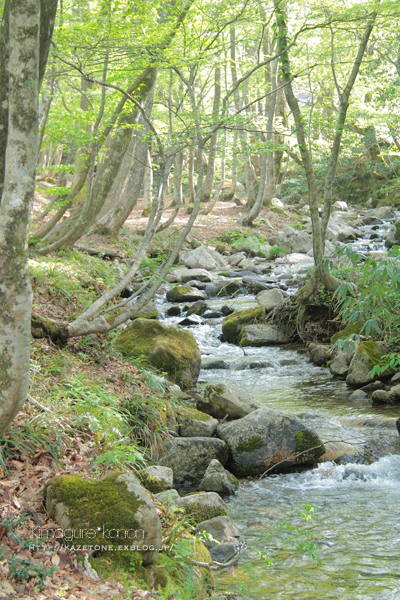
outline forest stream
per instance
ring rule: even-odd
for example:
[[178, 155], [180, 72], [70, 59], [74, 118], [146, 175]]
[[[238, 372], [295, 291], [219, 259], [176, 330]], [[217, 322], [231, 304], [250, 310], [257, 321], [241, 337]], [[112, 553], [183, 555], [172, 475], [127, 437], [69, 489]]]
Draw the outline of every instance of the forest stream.
[[[398, 550], [400, 543], [400, 454], [400, 442], [395, 425], [399, 408], [391, 406], [373, 406], [370, 400], [350, 400], [352, 391], [345, 382], [333, 377], [328, 369], [314, 366], [301, 348], [292, 346], [249, 348], [245, 349], [220, 341], [222, 319], [210, 319], [204, 323], [190, 327], [202, 352], [202, 369], [198, 383], [228, 383], [247, 391], [271, 408], [300, 417], [305, 424], [315, 430], [323, 441], [348, 447], [348, 455], [341, 465], [328, 461], [311, 470], [242, 480], [239, 493], [227, 501], [229, 515], [238, 525], [248, 547], [242, 554], [238, 567], [251, 564], [249, 573], [233, 577], [228, 574], [222, 576], [222, 588], [239, 592], [242, 599], [277, 599], [318, 600], [322, 598], [339, 598], [343, 600], [380, 600], [400, 598], [400, 559]], [[283, 522], [293, 524], [312, 534], [320, 564], [308, 557], [305, 552], [295, 552], [285, 542], [286, 530], [279, 524]], [[357, 242], [357, 250], [380, 251], [382, 247], [378, 240], [366, 239]], [[314, 507], [317, 519], [306, 522], [299, 515], [299, 506], [309, 503]], [[254, 296], [242, 296], [229, 302], [241, 309], [256, 305]], [[224, 361], [224, 369], [208, 369], [207, 365], [215, 361]], [[227, 303], [226, 299], [209, 300], [210, 306], [217, 307]], [[372, 447], [373, 458], [367, 461], [362, 448]], [[259, 554], [264, 551], [272, 562], [269, 567]], [[167, 317], [167, 322], [176, 325], [181, 317]], [[170, 306], [160, 299], [162, 312]]]

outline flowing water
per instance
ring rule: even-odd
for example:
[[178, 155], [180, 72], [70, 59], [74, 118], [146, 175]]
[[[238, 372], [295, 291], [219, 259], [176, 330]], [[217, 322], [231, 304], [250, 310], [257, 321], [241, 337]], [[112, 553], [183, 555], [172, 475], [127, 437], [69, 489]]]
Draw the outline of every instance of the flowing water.
[[[235, 575], [227, 574], [219, 576], [220, 588], [239, 592], [242, 599], [313, 600], [331, 599], [352, 600], [377, 600], [400, 599], [400, 455], [400, 439], [395, 428], [395, 419], [399, 416], [397, 407], [373, 407], [370, 400], [355, 401], [349, 398], [351, 392], [343, 381], [333, 378], [328, 369], [314, 366], [299, 348], [285, 346], [242, 349], [220, 341], [222, 319], [214, 319], [190, 328], [202, 352], [202, 369], [199, 383], [229, 383], [247, 391], [269, 407], [297, 416], [318, 433], [323, 441], [346, 445], [348, 452], [347, 463], [340, 465], [327, 461], [311, 470], [256, 479], [242, 479], [239, 494], [227, 500], [229, 514], [238, 525], [249, 547], [243, 553]], [[289, 523], [312, 535], [321, 565], [307, 557], [307, 551], [294, 551], [283, 522]], [[214, 307], [234, 301], [237, 310], [256, 304], [253, 296], [243, 296], [236, 301], [216, 300], [207, 302]], [[303, 521], [298, 507], [307, 503], [313, 504], [318, 520]], [[361, 464], [362, 449], [370, 443], [374, 444], [376, 461], [371, 464]], [[382, 243], [367, 238], [357, 242], [359, 251], [382, 250]], [[225, 369], [208, 369], [207, 365], [216, 360], [225, 361]], [[269, 567], [259, 553], [264, 551], [271, 561]], [[182, 318], [174, 317], [166, 320], [176, 325]]]

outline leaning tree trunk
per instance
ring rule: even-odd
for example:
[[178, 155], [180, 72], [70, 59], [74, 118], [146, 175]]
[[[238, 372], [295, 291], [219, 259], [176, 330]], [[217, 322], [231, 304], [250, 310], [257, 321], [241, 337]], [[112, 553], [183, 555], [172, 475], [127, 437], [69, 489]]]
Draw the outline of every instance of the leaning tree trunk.
[[2, 129], [0, 144], [0, 155], [2, 186], [0, 209], [0, 297], [1, 301], [0, 322], [0, 433], [4, 432], [25, 401], [29, 385], [29, 368], [30, 328], [32, 293], [28, 277], [27, 244], [33, 203], [38, 136], [38, 93], [46, 62], [57, 6], [57, 0], [49, 0], [41, 15], [41, 2], [37, 0], [6, 0], [4, 11], [0, 47], [2, 59], [0, 78], [5, 86], [2, 90], [2, 118], [7, 109], [6, 129]]
[[142, 216], [149, 216], [151, 209], [153, 194], [152, 187], [153, 189], [153, 170], [150, 151], [148, 148], [147, 152], [146, 163], [146, 167], [144, 176], [143, 180], [144, 194], [144, 198]]

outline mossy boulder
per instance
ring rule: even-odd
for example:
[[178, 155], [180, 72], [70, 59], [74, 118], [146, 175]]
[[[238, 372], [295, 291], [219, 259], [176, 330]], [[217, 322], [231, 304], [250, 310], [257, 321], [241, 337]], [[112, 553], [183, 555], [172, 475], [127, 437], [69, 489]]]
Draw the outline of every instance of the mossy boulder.
[[358, 322], [354, 323], [351, 323], [347, 325], [346, 326], [343, 330], [338, 331], [337, 333], [332, 336], [330, 340], [332, 345], [336, 343], [338, 340], [342, 340], [347, 339], [350, 335], [355, 334], [360, 334], [362, 328], [362, 324]]
[[175, 506], [184, 509], [186, 514], [191, 517], [191, 519], [195, 524], [220, 516], [227, 516], [227, 507], [225, 503], [217, 493], [211, 492], [206, 492], [204, 493], [197, 493], [185, 496], [174, 502]]
[[212, 437], [218, 425], [218, 420], [205, 413], [198, 410], [192, 407], [181, 405], [177, 411], [177, 419], [179, 426], [179, 432], [181, 437]]
[[251, 324], [262, 321], [265, 315], [265, 308], [260, 306], [259, 307], [247, 309], [233, 313], [225, 319], [222, 326], [222, 330], [225, 341], [231, 343], [235, 343], [238, 341], [242, 328], [247, 324]]
[[[386, 354], [386, 351], [382, 343], [371, 341], [365, 341], [360, 343], [351, 361], [346, 379], [346, 383], [351, 386], [362, 386], [378, 378], [379, 376], [371, 377], [370, 372], [374, 366], [383, 364], [382, 356]], [[387, 372], [388, 376], [394, 372]]]
[[211, 384], [204, 389], [204, 398], [199, 398], [197, 402], [197, 407], [201, 410], [217, 419], [224, 419], [227, 415], [232, 419], [237, 419], [245, 416], [255, 410], [263, 406], [260, 402], [246, 392], [235, 387], [225, 384]]
[[158, 464], [172, 468], [174, 473], [174, 483], [178, 484], [193, 483], [198, 483], [204, 475], [208, 466], [213, 459], [218, 459], [224, 466], [228, 459], [228, 449], [225, 443], [220, 439], [209, 437], [190, 437], [186, 438], [174, 438], [165, 446], [166, 454], [158, 460]]
[[137, 473], [138, 478], [143, 486], [149, 491], [154, 494], [163, 492], [172, 488], [173, 482], [173, 472], [171, 468], [155, 465], [144, 468]]
[[208, 492], [215, 492], [221, 495], [231, 495], [236, 493], [239, 488], [239, 481], [228, 471], [221, 464], [218, 460], [214, 459], [210, 463], [198, 488], [200, 490]]
[[232, 461], [229, 467], [236, 476], [244, 476], [260, 474], [276, 465], [276, 472], [281, 472], [302, 465], [312, 465], [325, 451], [321, 441], [316, 433], [304, 426], [298, 418], [264, 407], [253, 412], [241, 419], [220, 425], [217, 430], [218, 436], [226, 442], [231, 452]]
[[159, 315], [159, 314], [158, 310], [153, 301], [150, 301], [147, 306], [142, 309], [137, 315], [135, 315], [134, 319], [142, 318], [145, 319], [158, 319]]
[[167, 295], [167, 300], [172, 303], [181, 302], [194, 302], [200, 300], [205, 300], [207, 296], [203, 291], [191, 286], [178, 285], [168, 290]]
[[242, 284], [241, 286], [241, 281], [237, 280], [233, 280], [229, 282], [224, 282], [219, 284], [221, 287], [218, 295], [221, 296], [230, 296], [241, 290]]
[[100, 479], [85, 479], [79, 475], [62, 475], [51, 479], [47, 482], [45, 490], [46, 508], [49, 514], [60, 527], [54, 537], [62, 537], [67, 547], [89, 546], [99, 555], [106, 555], [116, 559], [115, 552], [124, 550], [124, 546], [129, 546], [128, 554], [133, 561], [140, 557], [143, 564], [151, 564], [156, 560], [161, 544], [162, 527], [160, 519], [148, 494], [135, 475], [117, 472]]
[[201, 363], [201, 355], [193, 334], [181, 328], [166, 325], [157, 321], [142, 319], [137, 319], [124, 329], [115, 342], [116, 349], [124, 355], [136, 358], [143, 357], [152, 365], [160, 371], [167, 373], [167, 378], [182, 387], [191, 387], [198, 379]]

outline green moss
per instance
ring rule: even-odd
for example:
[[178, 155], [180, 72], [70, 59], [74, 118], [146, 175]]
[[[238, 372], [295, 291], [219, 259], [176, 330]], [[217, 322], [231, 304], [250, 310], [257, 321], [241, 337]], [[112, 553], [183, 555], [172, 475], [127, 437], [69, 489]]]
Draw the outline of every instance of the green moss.
[[209, 415], [191, 407], [181, 406], [178, 410], [178, 423], [180, 424], [186, 420], [194, 420], [198, 421], [205, 422], [209, 421], [211, 417]]
[[168, 379], [183, 387], [190, 387], [197, 379], [200, 368], [200, 352], [194, 337], [192, 333], [184, 329], [165, 325], [157, 321], [145, 319], [137, 319], [124, 329], [115, 342], [116, 349], [124, 355], [136, 358], [144, 356], [159, 371], [167, 373]]
[[371, 371], [374, 366], [385, 364], [385, 361], [381, 359], [384, 354], [384, 350], [381, 344], [373, 341], [364, 341], [360, 343], [357, 353], [366, 355], [368, 358], [368, 367]]
[[142, 566], [142, 561], [139, 553], [126, 552], [122, 551], [113, 551], [111, 560], [109, 556], [102, 555], [96, 556], [91, 556], [89, 560], [91, 566], [95, 569], [99, 576], [106, 580], [111, 578], [125, 583], [126, 579], [129, 579], [142, 589], [149, 590], [147, 572], [146, 568]]
[[236, 452], [241, 453], [252, 452], [265, 446], [266, 444], [260, 436], [252, 435], [248, 439], [244, 441], [239, 443], [236, 447]]
[[199, 505], [193, 505], [189, 507], [185, 507], [185, 514], [189, 516], [191, 521], [196, 525], [201, 522], [207, 520], [220, 516], [227, 516], [227, 510], [221, 507], [206, 507]]
[[226, 341], [232, 343], [236, 343], [240, 335], [240, 333], [244, 325], [262, 321], [265, 315], [265, 309], [260, 306], [259, 307], [247, 309], [233, 313], [224, 320], [222, 327], [223, 336]]
[[80, 475], [62, 475], [51, 479], [46, 483], [47, 496], [48, 500], [62, 503], [67, 507], [70, 524], [69, 528], [64, 527], [66, 545], [71, 546], [75, 544], [105, 547], [120, 545], [125, 538], [125, 532], [140, 529], [135, 519], [135, 514], [142, 503], [137, 500], [136, 496], [128, 491], [125, 483], [115, 481], [122, 473], [116, 472], [98, 480], [83, 479]]
[[240, 281], [233, 280], [228, 283], [223, 287], [221, 288], [219, 292], [219, 296], [229, 296], [233, 294], [241, 289], [241, 285]]
[[154, 494], [160, 493], [169, 489], [169, 486], [163, 481], [157, 477], [148, 473], [145, 471], [140, 471], [136, 474], [142, 485], [149, 491]]
[[[303, 431], [298, 431], [295, 436], [296, 443], [296, 447], [295, 449], [296, 453], [299, 453], [321, 446], [321, 441], [317, 435], [311, 431], [307, 430]], [[320, 455], [325, 454], [325, 449], [323, 445], [320, 449]]]
[[356, 323], [351, 323], [349, 324], [342, 330], [333, 335], [330, 340], [332, 344], [336, 343], [338, 340], [342, 339], [346, 339], [349, 335], [354, 334], [359, 334], [362, 328], [362, 324], [358, 322]]
[[240, 484], [238, 479], [234, 476], [230, 474], [227, 474], [228, 478], [233, 485], [234, 485], [236, 489], [238, 489]]
[[157, 308], [155, 308], [151, 310], [146, 312], [147, 311], [143, 311], [137, 314], [134, 318], [135, 319], [139, 318], [148, 319], [158, 319], [159, 315]]

